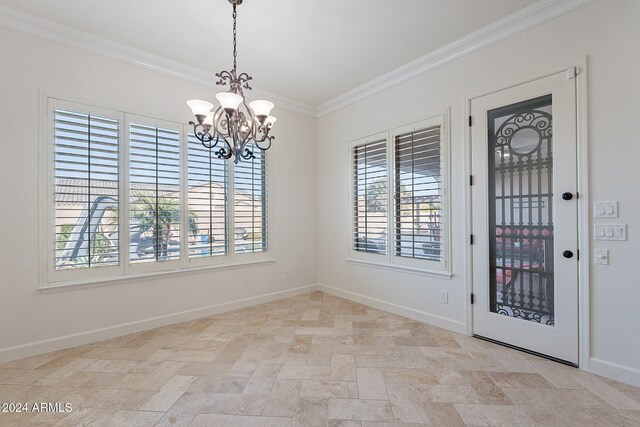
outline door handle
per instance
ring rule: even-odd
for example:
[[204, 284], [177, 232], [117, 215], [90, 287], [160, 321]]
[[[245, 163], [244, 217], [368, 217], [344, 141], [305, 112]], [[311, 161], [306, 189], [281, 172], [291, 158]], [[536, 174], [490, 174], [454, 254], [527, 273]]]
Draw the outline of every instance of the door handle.
[[566, 258], [572, 258], [573, 256], [573, 252], [569, 250], [564, 250], [566, 251], [563, 251], [562, 255]]
[[566, 192], [562, 194], [562, 199], [567, 201], [572, 199], [573, 198], [573, 194], [569, 192]]

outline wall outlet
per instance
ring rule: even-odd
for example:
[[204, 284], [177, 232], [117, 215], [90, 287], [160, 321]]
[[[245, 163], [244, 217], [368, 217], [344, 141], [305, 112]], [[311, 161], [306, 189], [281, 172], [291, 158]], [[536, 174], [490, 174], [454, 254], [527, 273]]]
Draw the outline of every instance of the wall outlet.
[[448, 304], [448, 292], [446, 291], [441, 291], [440, 294], [440, 302], [444, 304]]
[[289, 280], [290, 278], [290, 270], [289, 272], [288, 270], [284, 272], [283, 277], [284, 280]]

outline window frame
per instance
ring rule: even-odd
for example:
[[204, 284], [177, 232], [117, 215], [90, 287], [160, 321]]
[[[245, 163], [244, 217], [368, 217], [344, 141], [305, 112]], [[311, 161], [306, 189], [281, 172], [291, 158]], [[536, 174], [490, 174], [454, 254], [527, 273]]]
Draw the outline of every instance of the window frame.
[[[275, 262], [272, 236], [268, 230], [267, 251], [236, 254], [233, 239], [233, 158], [227, 160], [227, 197], [225, 211], [228, 219], [226, 233], [229, 244], [226, 255], [189, 258], [189, 240], [187, 227], [188, 199], [188, 142], [189, 126], [179, 121], [154, 118], [150, 115], [130, 112], [122, 108], [101, 105], [85, 100], [77, 100], [40, 92], [40, 137], [38, 163], [38, 183], [40, 196], [38, 205], [38, 241], [40, 247], [38, 251], [38, 289], [45, 291], [85, 285], [120, 283], [147, 277], [180, 274], [210, 269], [233, 268]], [[61, 270], [55, 270], [55, 205], [54, 152], [55, 146], [54, 115], [55, 109], [60, 109], [118, 120], [119, 167], [118, 171], [119, 247], [119, 265], [106, 266]], [[132, 123], [148, 126], [155, 126], [176, 131], [180, 139], [180, 258], [176, 260], [135, 264], [131, 263], [129, 250], [130, 234], [130, 179], [129, 175], [130, 149], [130, 127]], [[265, 196], [266, 206], [267, 230], [272, 229], [270, 194], [271, 180], [270, 171], [271, 155], [267, 155], [265, 159], [267, 192]]]
[[[349, 208], [350, 222], [349, 245], [349, 257], [347, 261], [367, 266], [383, 268], [433, 276], [448, 279], [452, 278], [451, 269], [450, 182], [450, 131], [449, 110], [406, 125], [400, 126], [363, 138], [356, 139], [349, 142], [349, 177], [350, 185]], [[396, 255], [396, 192], [395, 137], [414, 131], [440, 125], [440, 156], [442, 183], [442, 238], [444, 247], [441, 261], [403, 257]], [[381, 140], [386, 140], [387, 167], [387, 255], [363, 253], [354, 249], [353, 233], [355, 222], [354, 206], [355, 208], [354, 191], [355, 182], [352, 178], [353, 149], [358, 146]]]

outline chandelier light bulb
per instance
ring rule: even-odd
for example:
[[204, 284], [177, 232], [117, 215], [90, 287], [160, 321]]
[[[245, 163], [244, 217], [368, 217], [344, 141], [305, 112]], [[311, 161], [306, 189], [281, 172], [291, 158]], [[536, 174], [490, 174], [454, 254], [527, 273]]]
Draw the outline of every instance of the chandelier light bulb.
[[213, 125], [213, 118], [214, 114], [212, 110], [211, 112], [208, 113], [203, 123], [205, 126], [212, 127]]
[[214, 107], [212, 103], [206, 101], [200, 100], [190, 100], [186, 103], [191, 109], [193, 114], [197, 117], [201, 124], [205, 118]]
[[273, 125], [277, 120], [278, 119], [274, 116], [268, 116], [265, 120], [264, 124], [269, 127], [269, 128], [273, 126]]
[[220, 103], [221, 107], [229, 114], [236, 110], [243, 100], [242, 96], [231, 92], [221, 92], [216, 95], [216, 97]]
[[254, 100], [249, 105], [260, 122], [262, 123], [266, 117], [270, 114], [271, 110], [274, 108], [274, 104], [272, 102], [265, 100]]

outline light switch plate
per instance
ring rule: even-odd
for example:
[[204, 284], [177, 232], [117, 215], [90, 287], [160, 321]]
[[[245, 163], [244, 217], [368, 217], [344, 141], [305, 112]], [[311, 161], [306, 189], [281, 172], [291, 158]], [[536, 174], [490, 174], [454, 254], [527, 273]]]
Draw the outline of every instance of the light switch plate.
[[613, 241], [627, 241], [627, 224], [594, 224], [594, 240]]
[[606, 249], [595, 249], [594, 253], [595, 259], [594, 261], [596, 265], [597, 264], [604, 265], [608, 265], [609, 263], [609, 251]]
[[618, 218], [618, 201], [601, 201], [594, 203], [594, 218]]

